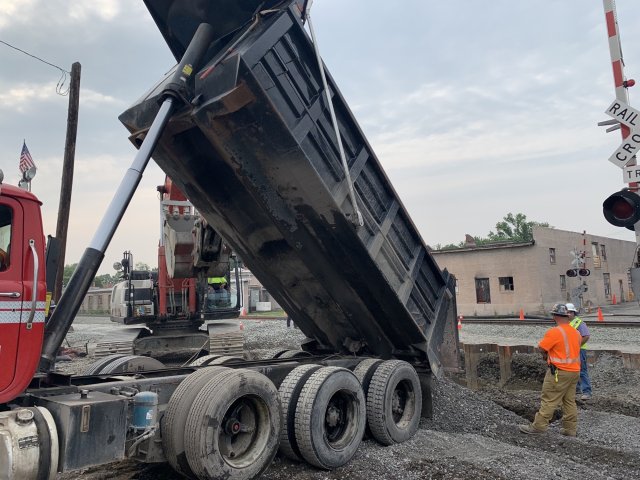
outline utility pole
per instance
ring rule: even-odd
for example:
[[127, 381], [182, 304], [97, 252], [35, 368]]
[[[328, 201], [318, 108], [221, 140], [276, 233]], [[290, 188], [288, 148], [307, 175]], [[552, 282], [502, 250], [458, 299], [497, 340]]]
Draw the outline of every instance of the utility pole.
[[65, 261], [65, 257], [69, 216], [72, 190], [75, 154], [78, 120], [79, 98], [81, 66], [79, 62], [75, 62], [72, 66], [70, 78], [69, 101], [65, 147], [61, 184], [61, 189], [56, 231], [56, 237], [60, 243], [60, 254], [53, 298], [57, 304], [62, 293], [62, 287]]

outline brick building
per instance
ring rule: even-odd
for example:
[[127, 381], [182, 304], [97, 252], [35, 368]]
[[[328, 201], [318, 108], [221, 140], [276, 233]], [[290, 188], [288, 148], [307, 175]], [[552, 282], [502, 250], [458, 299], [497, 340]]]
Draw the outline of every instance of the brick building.
[[[636, 266], [636, 243], [628, 241], [543, 227], [533, 227], [533, 241], [517, 243], [500, 243], [478, 246], [470, 244], [458, 249], [432, 251], [439, 266], [448, 269], [457, 279], [456, 289], [458, 312], [463, 315], [495, 315], [518, 314], [521, 309], [530, 314], [545, 314], [556, 301], [572, 301], [586, 309], [612, 303], [628, 301], [633, 298], [630, 283], [629, 267]], [[592, 274], [584, 277], [571, 277], [567, 275], [573, 256], [570, 251], [586, 251], [586, 267]]]

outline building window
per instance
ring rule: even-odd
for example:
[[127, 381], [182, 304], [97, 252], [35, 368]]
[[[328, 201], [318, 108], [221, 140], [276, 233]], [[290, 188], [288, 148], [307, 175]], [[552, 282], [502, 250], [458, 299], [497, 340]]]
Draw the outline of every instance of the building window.
[[476, 278], [475, 281], [477, 303], [491, 303], [490, 293], [489, 278]]
[[500, 292], [505, 292], [514, 291], [514, 284], [513, 277], [499, 277], [499, 284]]
[[565, 291], [567, 287], [566, 284], [566, 276], [564, 275], [560, 275], [560, 287], [562, 291]]
[[603, 273], [604, 287], [604, 292], [606, 297], [610, 297], [611, 293], [610, 277], [610, 273]]
[[549, 254], [550, 264], [556, 264], [556, 249], [554, 248], [549, 248]]
[[600, 268], [601, 266], [601, 260], [599, 254], [598, 243], [596, 242], [592, 242], [592, 257], [594, 268]]
[[607, 261], [606, 249], [604, 244], [601, 244], [600, 247], [600, 253], [602, 263]]

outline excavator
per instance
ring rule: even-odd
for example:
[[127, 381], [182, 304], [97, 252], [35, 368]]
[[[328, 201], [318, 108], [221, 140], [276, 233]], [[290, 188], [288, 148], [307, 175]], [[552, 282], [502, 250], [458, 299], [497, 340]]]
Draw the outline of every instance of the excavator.
[[132, 252], [124, 252], [122, 261], [113, 265], [122, 271], [123, 280], [113, 287], [110, 306], [110, 321], [133, 327], [118, 330], [115, 334], [97, 344], [95, 351], [96, 357], [118, 354], [131, 354], [155, 357], [188, 355], [200, 352], [204, 354], [241, 355], [243, 350], [243, 336], [237, 321], [223, 321], [238, 318], [242, 301], [242, 295], [238, 261], [231, 249], [199, 213], [170, 178], [166, 177], [164, 184], [158, 187], [160, 199], [161, 230], [158, 251], [158, 272], [133, 270]]

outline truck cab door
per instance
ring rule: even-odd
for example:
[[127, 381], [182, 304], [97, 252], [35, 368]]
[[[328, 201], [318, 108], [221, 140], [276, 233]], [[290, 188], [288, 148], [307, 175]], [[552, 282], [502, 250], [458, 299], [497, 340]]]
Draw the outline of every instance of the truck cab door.
[[13, 400], [28, 387], [38, 366], [40, 358], [44, 333], [46, 286], [44, 261], [45, 250], [39, 201], [32, 195], [26, 192], [12, 195], [3, 191], [9, 187], [3, 187], [0, 197], [0, 252], [3, 261], [0, 265], [0, 404]]
[[0, 393], [13, 383], [18, 362], [18, 348], [21, 328], [21, 318], [23, 314], [24, 291], [23, 270], [23, 209], [21, 204], [12, 198], [2, 197], [0, 201], [0, 367]]

